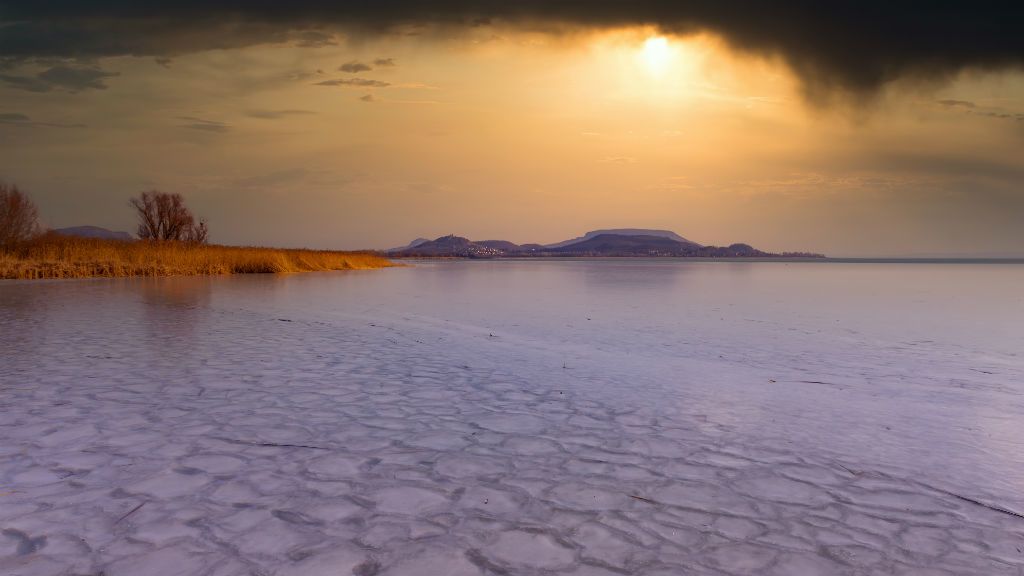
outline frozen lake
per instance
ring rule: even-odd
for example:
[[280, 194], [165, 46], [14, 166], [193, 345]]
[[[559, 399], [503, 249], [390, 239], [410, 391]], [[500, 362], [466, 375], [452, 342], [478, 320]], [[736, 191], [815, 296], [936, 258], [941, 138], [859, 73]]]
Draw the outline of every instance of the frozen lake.
[[0, 573], [7, 575], [530, 575], [699, 575], [1024, 574], [1024, 512], [1024, 265], [632, 261], [484, 261], [425, 263], [404, 269], [302, 275], [0, 283]]

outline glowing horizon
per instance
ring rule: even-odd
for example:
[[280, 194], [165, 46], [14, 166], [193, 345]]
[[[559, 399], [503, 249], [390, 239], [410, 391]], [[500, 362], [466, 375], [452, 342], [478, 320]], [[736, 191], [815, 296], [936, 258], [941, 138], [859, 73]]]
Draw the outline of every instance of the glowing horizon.
[[[814, 97], [805, 81], [781, 58], [732, 48], [728, 40], [704, 31], [681, 35], [644, 26], [540, 33], [494, 24], [451, 36], [390, 34], [194, 51], [163, 59], [115, 56], [74, 65], [92, 72], [35, 90], [11, 80], [1, 83], [0, 176], [33, 194], [46, 224], [55, 227], [89, 224], [130, 231], [127, 197], [150, 187], [181, 193], [209, 221], [215, 242], [344, 248], [384, 248], [443, 234], [549, 243], [601, 228], [637, 227], [669, 229], [706, 244], [746, 242], [767, 250], [813, 250], [833, 255], [982, 254], [1024, 255], [1024, 161], [1018, 153], [1024, 138], [1024, 76], [1017, 72], [961, 73], [945, 84], [897, 80], [870, 95], [837, 92], [825, 102]], [[25, 61], [4, 77], [35, 78], [48, 65]]]

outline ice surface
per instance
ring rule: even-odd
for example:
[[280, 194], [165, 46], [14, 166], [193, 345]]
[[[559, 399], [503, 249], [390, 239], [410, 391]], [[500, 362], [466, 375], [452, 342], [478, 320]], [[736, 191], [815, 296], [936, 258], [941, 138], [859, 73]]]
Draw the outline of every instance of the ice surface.
[[1024, 268], [1017, 266], [508, 261], [429, 264], [398, 270], [301, 276], [3, 283], [0, 296], [0, 575], [43, 575], [573, 575], [1024, 574], [1024, 518], [1024, 486]]

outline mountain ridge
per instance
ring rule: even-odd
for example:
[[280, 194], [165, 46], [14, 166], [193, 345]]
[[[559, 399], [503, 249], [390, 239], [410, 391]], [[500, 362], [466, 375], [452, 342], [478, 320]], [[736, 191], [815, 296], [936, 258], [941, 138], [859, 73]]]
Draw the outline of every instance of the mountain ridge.
[[700, 246], [700, 244], [687, 239], [670, 230], [631, 228], [621, 228], [617, 229], [602, 229], [586, 232], [583, 236], [551, 244], [545, 245], [546, 248], [559, 248], [586, 241], [600, 235], [649, 236], [669, 238], [678, 242]]
[[89, 238], [95, 238], [119, 240], [129, 241], [135, 239], [129, 232], [111, 230], [97, 226], [87, 225], [81, 226], [76, 226], [53, 229], [51, 231], [59, 235]]
[[423, 242], [418, 240], [405, 247], [386, 251], [387, 255], [395, 257], [470, 258], [536, 257], [651, 257], [741, 258], [780, 257], [820, 258], [824, 255], [806, 252], [794, 252], [774, 253], [762, 251], [744, 243], [735, 243], [724, 247], [700, 245], [668, 230], [653, 230], [629, 228], [591, 231], [581, 237], [549, 245], [531, 244], [517, 244], [504, 240], [486, 240], [474, 241], [452, 234]]

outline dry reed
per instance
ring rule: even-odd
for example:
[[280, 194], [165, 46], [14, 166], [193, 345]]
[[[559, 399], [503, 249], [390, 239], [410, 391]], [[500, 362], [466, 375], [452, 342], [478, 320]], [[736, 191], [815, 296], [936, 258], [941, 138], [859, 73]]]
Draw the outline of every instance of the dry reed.
[[0, 251], [0, 279], [32, 279], [145, 276], [213, 275], [247, 273], [283, 273], [381, 268], [393, 265], [390, 261], [374, 253], [189, 244], [178, 242], [127, 241], [81, 238], [47, 234], [6, 251]]

